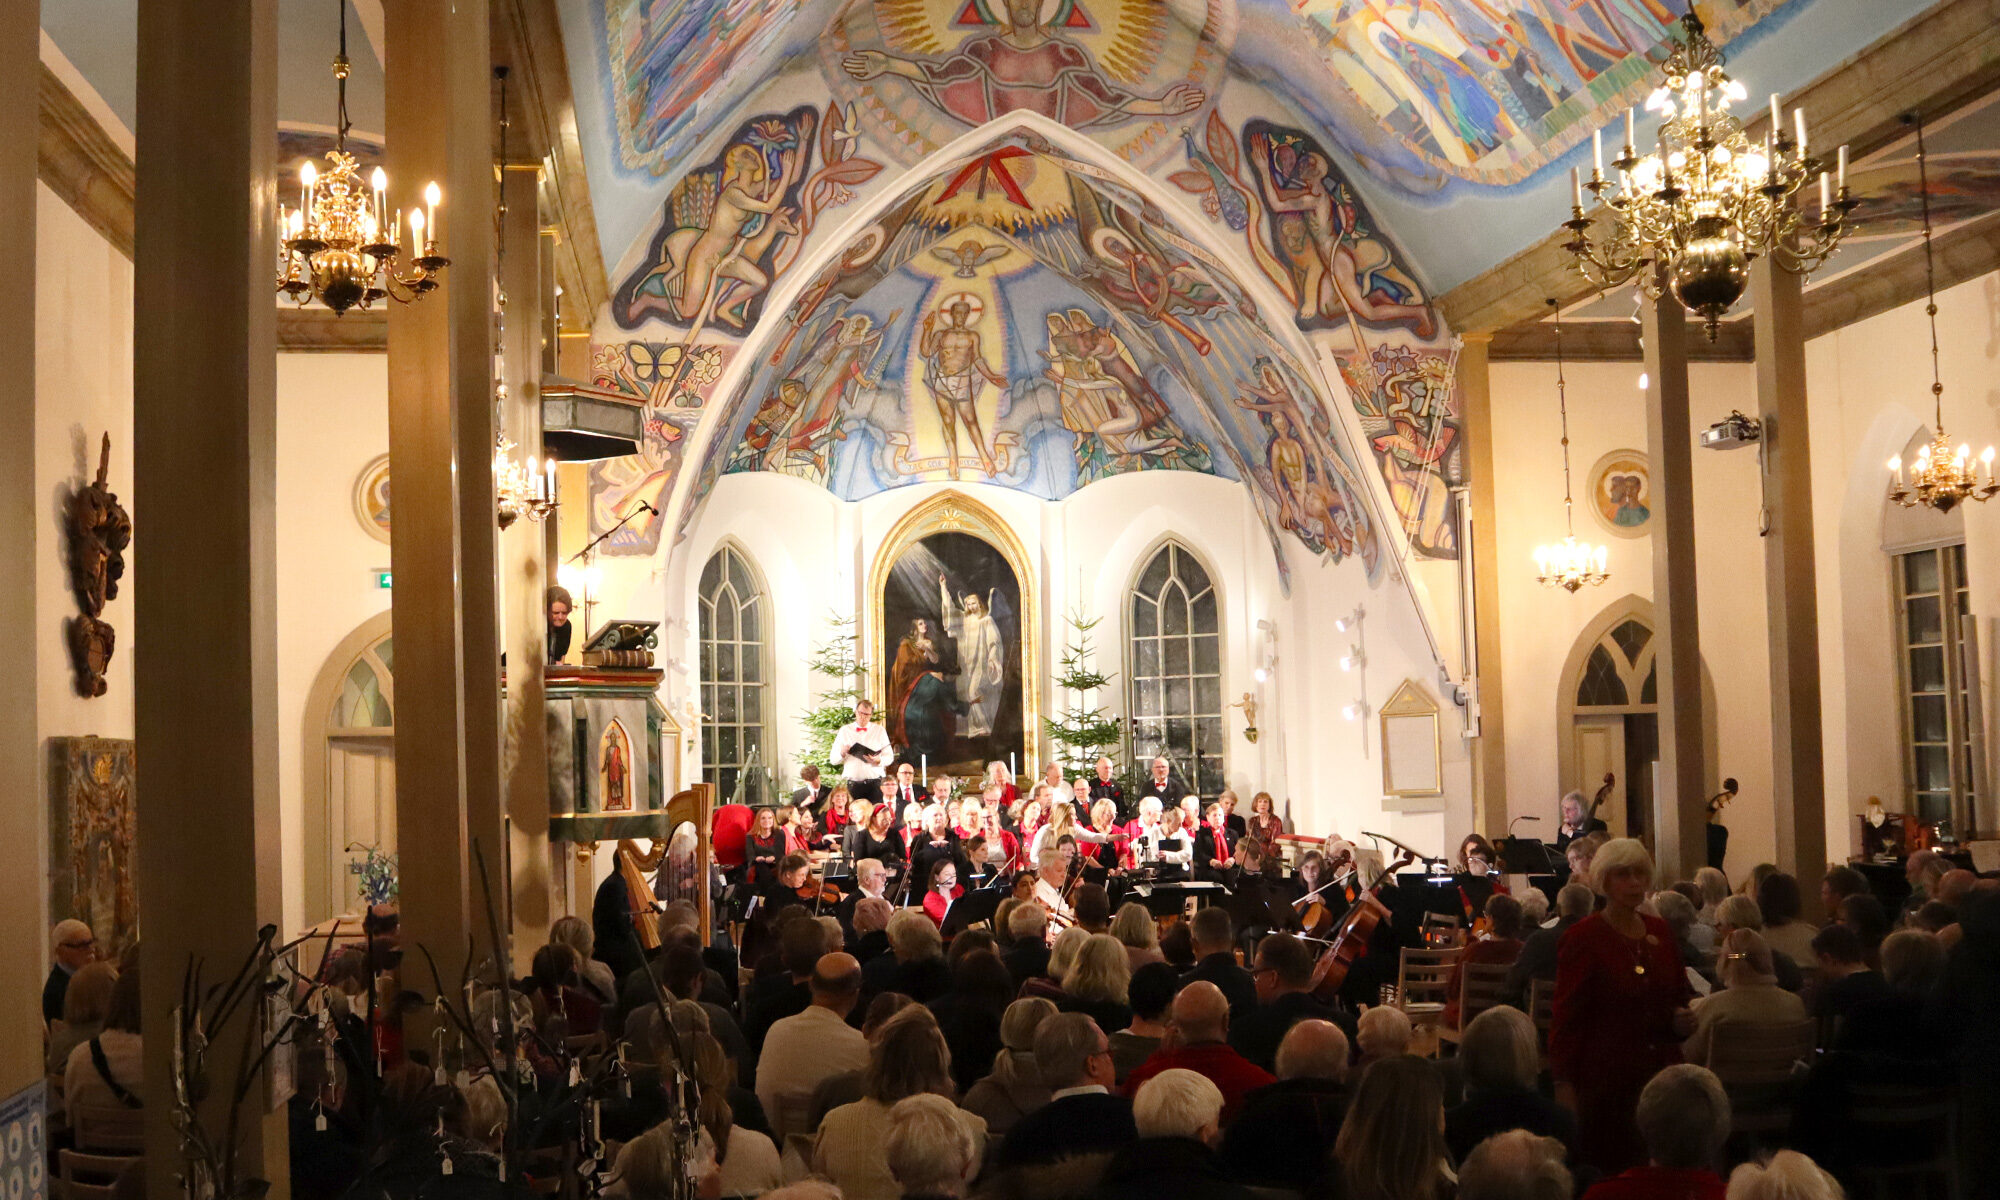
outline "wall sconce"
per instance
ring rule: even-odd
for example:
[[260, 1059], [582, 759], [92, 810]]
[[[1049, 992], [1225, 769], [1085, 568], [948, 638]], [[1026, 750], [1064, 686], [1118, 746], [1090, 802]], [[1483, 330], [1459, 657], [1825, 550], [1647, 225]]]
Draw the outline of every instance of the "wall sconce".
[[1253, 693], [1245, 692], [1239, 701], [1230, 703], [1228, 707], [1241, 708], [1244, 712], [1246, 720], [1244, 735], [1248, 742], [1254, 745], [1258, 740], [1259, 732], [1256, 726], [1256, 715], [1257, 703]]

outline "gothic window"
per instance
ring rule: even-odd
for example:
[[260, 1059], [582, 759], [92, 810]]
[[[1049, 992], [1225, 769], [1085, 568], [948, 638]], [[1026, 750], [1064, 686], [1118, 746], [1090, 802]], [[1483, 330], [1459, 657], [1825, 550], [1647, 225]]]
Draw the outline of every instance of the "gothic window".
[[769, 762], [767, 683], [768, 624], [763, 592], [748, 562], [735, 548], [724, 546], [707, 563], [699, 581], [699, 667], [702, 711], [707, 715], [702, 726], [704, 779], [714, 787], [718, 802], [733, 802], [746, 767]]
[[1944, 821], [1964, 830], [1973, 809], [1973, 740], [1971, 716], [1972, 673], [1964, 666], [1964, 621], [1969, 608], [1965, 548], [1962, 542], [1896, 555], [1897, 596], [1901, 611], [1897, 622], [1903, 690], [1905, 761], [1916, 812], [1925, 823]]
[[1142, 767], [1162, 753], [1171, 761], [1175, 773], [1202, 796], [1211, 798], [1223, 788], [1225, 738], [1223, 713], [1218, 600], [1207, 571], [1188, 550], [1170, 541], [1146, 564], [1130, 593], [1126, 670], [1132, 763]]

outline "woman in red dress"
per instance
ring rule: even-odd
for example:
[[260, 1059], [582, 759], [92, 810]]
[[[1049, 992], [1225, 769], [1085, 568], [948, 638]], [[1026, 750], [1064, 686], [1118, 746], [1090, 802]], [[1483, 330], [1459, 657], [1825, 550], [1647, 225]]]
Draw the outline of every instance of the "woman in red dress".
[[1654, 864], [1642, 843], [1623, 837], [1606, 843], [1591, 862], [1594, 882], [1607, 901], [1604, 909], [1575, 924], [1560, 942], [1549, 1057], [1557, 1098], [1578, 1115], [1578, 1156], [1607, 1177], [1646, 1162], [1646, 1152], [1635, 1123], [1636, 1099], [1654, 1073], [1680, 1061], [1681, 1027], [1690, 1025], [1684, 1008], [1691, 993], [1674, 935], [1665, 921], [1638, 911], [1653, 880]]
[[930, 881], [922, 900], [923, 911], [933, 922], [941, 927], [951, 903], [964, 896], [964, 888], [958, 884], [957, 867], [950, 858], [941, 858], [936, 860]]

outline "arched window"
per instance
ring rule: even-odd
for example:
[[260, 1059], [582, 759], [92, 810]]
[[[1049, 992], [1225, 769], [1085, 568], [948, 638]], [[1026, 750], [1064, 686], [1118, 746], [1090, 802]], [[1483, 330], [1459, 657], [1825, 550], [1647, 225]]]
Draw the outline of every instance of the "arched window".
[[769, 756], [766, 701], [768, 620], [763, 616], [764, 596], [749, 563], [735, 548], [724, 546], [707, 563], [699, 581], [699, 621], [701, 704], [707, 718], [703, 724], [703, 773], [721, 803], [734, 799], [746, 765], [767, 763]]
[[1223, 788], [1225, 737], [1223, 715], [1218, 600], [1207, 571], [1188, 550], [1170, 541], [1146, 564], [1130, 593], [1126, 667], [1132, 762], [1143, 765], [1159, 754], [1169, 758], [1175, 772], [1204, 797], [1212, 797]]

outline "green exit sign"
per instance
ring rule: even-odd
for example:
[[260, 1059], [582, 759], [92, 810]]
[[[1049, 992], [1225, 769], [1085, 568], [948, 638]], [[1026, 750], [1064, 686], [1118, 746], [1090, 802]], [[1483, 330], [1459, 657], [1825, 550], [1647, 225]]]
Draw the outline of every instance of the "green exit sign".
[[386, 568], [374, 572], [375, 586], [379, 589], [387, 590], [392, 588], [392, 572]]

